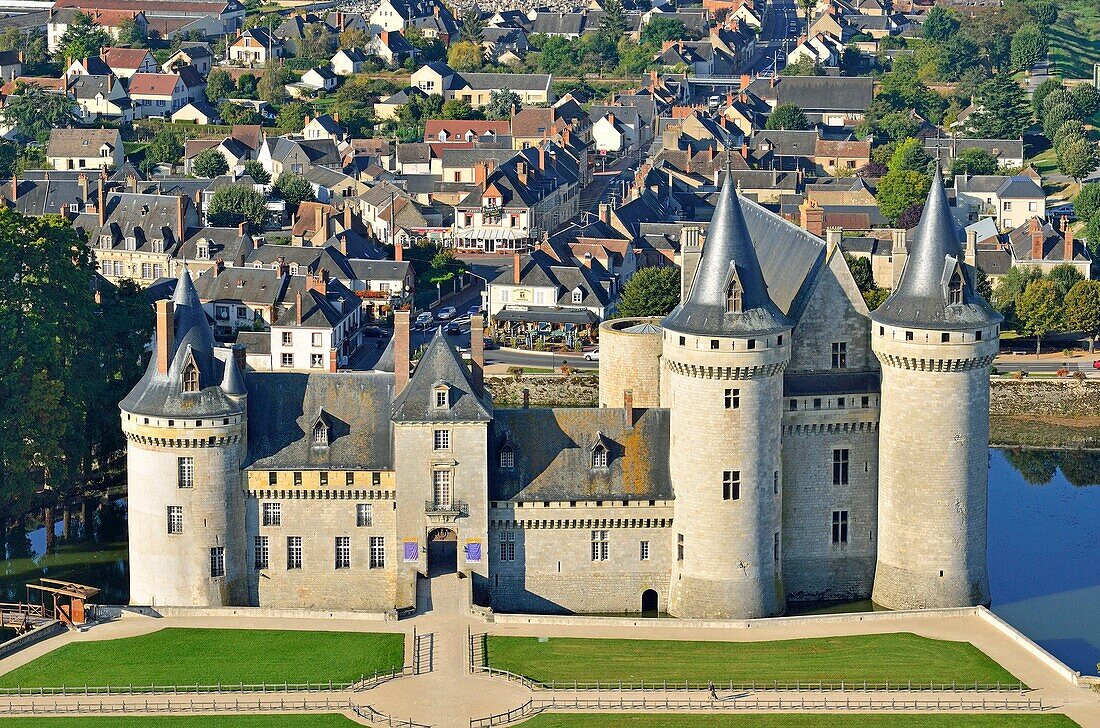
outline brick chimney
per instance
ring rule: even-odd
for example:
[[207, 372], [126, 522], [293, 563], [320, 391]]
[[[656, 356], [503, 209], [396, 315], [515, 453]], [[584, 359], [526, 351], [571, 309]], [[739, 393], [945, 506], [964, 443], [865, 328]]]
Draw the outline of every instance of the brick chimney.
[[323, 296], [327, 295], [327, 284], [330, 277], [326, 269], [322, 268], [307, 279], [306, 291], [316, 291]]
[[336, 349], [330, 349], [329, 353], [328, 362], [328, 371], [335, 374], [338, 370], [338, 355]]
[[514, 285], [520, 285], [521, 281], [521, 256], [519, 252], [514, 252], [513, 257], [513, 281]]
[[106, 206], [104, 180], [103, 176], [100, 176], [98, 182], [98, 222], [101, 227], [106, 224]]
[[1030, 222], [1031, 252], [1031, 260], [1036, 261], [1042, 260], [1044, 256], [1044, 236], [1042, 226], [1038, 217], [1031, 217]]
[[78, 177], [78, 182], [81, 193], [81, 203], [86, 204], [88, 200], [89, 188], [89, 179], [86, 173], [81, 173]]
[[213, 267], [214, 274], [217, 275], [224, 271], [225, 267], [223, 259], [219, 256], [214, 262]]
[[811, 201], [807, 201], [803, 206], [801, 211], [802, 215], [801, 223], [803, 228], [812, 234], [823, 237], [825, 233], [824, 214], [824, 210], [815, 203]]
[[1071, 262], [1073, 258], [1074, 239], [1072, 229], [1068, 222], [1068, 217], [1062, 216], [1061, 221], [1063, 236], [1063, 258], [1065, 262]]
[[395, 397], [400, 394], [409, 381], [410, 359], [410, 312], [406, 309], [394, 311], [394, 333], [393, 337], [394, 349], [394, 366], [395, 378], [394, 393]]
[[19, 183], [17, 174], [13, 174], [11, 181], [11, 188], [10, 192], [11, 196], [11, 200], [14, 202], [18, 197], [18, 185]]
[[474, 385], [479, 389], [483, 389], [484, 383], [484, 319], [482, 314], [478, 313], [471, 316], [470, 335], [471, 374]]
[[176, 229], [177, 241], [183, 242], [186, 233], [184, 223], [185, 199], [189, 199], [182, 196], [177, 196], [177, 217], [176, 219], [177, 225]]
[[540, 145], [538, 149], [538, 165], [540, 170], [545, 171], [547, 167], [546, 162], [546, 152], [545, 145]]
[[397, 241], [394, 246], [394, 260], [398, 262], [403, 261], [403, 246], [401, 242]]
[[302, 322], [302, 316], [303, 298], [300, 288], [295, 295], [296, 321], [296, 326], [301, 326]]
[[157, 375], [167, 376], [170, 365], [170, 358], [174, 342], [174, 302], [168, 298], [156, 301], [156, 339]]
[[741, 155], [743, 159], [748, 160], [749, 154], [749, 150], [747, 142], [743, 141], [741, 147]]
[[633, 428], [635, 420], [635, 415], [633, 403], [633, 391], [630, 389], [626, 389], [623, 394], [624, 400], [624, 419], [626, 428]]
[[601, 222], [610, 225], [611, 221], [611, 203], [600, 203], [598, 207], [598, 215]]

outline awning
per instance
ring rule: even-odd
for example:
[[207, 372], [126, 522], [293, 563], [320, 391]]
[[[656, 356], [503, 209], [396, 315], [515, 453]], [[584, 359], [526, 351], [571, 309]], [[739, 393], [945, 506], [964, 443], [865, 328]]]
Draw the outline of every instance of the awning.
[[457, 232], [454, 236], [455, 239], [474, 240], [521, 240], [529, 239], [530, 235], [522, 235], [510, 229], [505, 228], [487, 227], [477, 227]]
[[497, 321], [509, 321], [535, 323], [579, 324], [578, 325], [599, 323], [599, 317], [593, 312], [587, 309], [560, 309], [545, 307], [529, 307], [525, 309], [503, 309], [492, 317]]

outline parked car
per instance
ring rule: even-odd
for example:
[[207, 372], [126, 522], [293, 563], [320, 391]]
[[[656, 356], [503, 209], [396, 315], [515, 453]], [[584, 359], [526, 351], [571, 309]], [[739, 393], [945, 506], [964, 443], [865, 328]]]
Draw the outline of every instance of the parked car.
[[457, 315], [457, 311], [453, 306], [447, 306], [440, 309], [437, 314], [437, 318], [441, 320], [446, 320], [453, 319]]
[[599, 356], [599, 348], [597, 347], [591, 351], [587, 352], [582, 356], [585, 361], [598, 361], [600, 357]]
[[483, 337], [483, 350], [491, 350], [497, 348], [497, 344], [492, 338], [488, 337]]
[[417, 328], [426, 328], [432, 324], [433, 318], [431, 312], [426, 311], [419, 314], [418, 315], [415, 320], [415, 324]]
[[471, 317], [477, 315], [481, 313], [481, 306], [479, 305], [470, 307], [466, 315]]
[[385, 336], [386, 332], [378, 326], [368, 325], [361, 329], [362, 334], [364, 337], [375, 338], [379, 338]]
[[462, 333], [461, 327], [456, 323], [451, 323], [446, 326], [444, 332], [447, 335], [458, 335]]

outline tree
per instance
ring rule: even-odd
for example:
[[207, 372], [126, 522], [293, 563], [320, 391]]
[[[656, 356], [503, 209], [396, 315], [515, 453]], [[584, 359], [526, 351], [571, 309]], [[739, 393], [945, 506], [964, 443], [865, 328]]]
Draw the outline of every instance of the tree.
[[362, 48], [369, 42], [370, 36], [367, 31], [360, 29], [350, 29], [342, 31], [338, 36], [337, 44], [340, 49], [345, 49]]
[[1036, 355], [1041, 352], [1041, 337], [1058, 329], [1062, 324], [1063, 316], [1062, 295], [1054, 281], [1041, 279], [1030, 282], [1016, 303], [1016, 313], [1024, 332], [1036, 337]]
[[309, 114], [309, 107], [304, 103], [299, 101], [295, 101], [285, 104], [280, 110], [277, 117], [277, 122], [280, 127], [297, 133], [303, 129], [305, 117]]
[[1049, 27], [1054, 25], [1058, 17], [1058, 11], [1056, 5], [1052, 2], [1048, 2], [1045, 0], [1040, 0], [1037, 2], [1029, 2], [1027, 7], [1037, 23], [1042, 27]]
[[1058, 288], [1060, 295], [1064, 297], [1073, 287], [1078, 282], [1083, 281], [1083, 276], [1075, 266], [1067, 263], [1054, 266], [1045, 277], [1055, 283]]
[[405, 36], [408, 43], [420, 51], [420, 61], [423, 63], [430, 63], [445, 60], [447, 55], [447, 49], [438, 39], [426, 37], [421, 29], [417, 28], [410, 28], [405, 31]]
[[0, 51], [12, 51], [23, 54], [23, 74], [31, 76], [39, 75], [44, 71], [43, 67], [48, 61], [47, 37], [44, 31], [30, 29], [28, 33], [17, 27], [11, 27], [0, 30]]
[[223, 123], [229, 125], [257, 125], [261, 123], [261, 117], [256, 111], [249, 107], [227, 101], [221, 104], [219, 108], [219, 115]]
[[950, 175], [992, 175], [997, 173], [999, 165], [997, 159], [988, 151], [978, 148], [969, 148], [961, 151], [955, 156], [950, 169]]
[[906, 170], [918, 172], [923, 172], [927, 170], [931, 159], [924, 151], [922, 140], [914, 137], [899, 144], [892, 155], [887, 166], [890, 171], [901, 171]]
[[99, 55], [101, 48], [109, 46], [112, 41], [110, 33], [99, 25], [88, 15], [79, 11], [74, 14], [73, 19], [60, 39], [57, 52], [55, 56], [59, 62], [69, 59], [82, 59]]
[[257, 160], [249, 160], [244, 163], [243, 168], [244, 174], [249, 176], [258, 184], [266, 185], [270, 182], [271, 178], [270, 174], [266, 171], [261, 163]]
[[1073, 88], [1069, 93], [1071, 102], [1076, 108], [1081, 118], [1088, 118], [1100, 110], [1100, 90], [1088, 83], [1084, 83]]
[[918, 225], [924, 209], [925, 201], [923, 200], [911, 205], [902, 212], [897, 218], [896, 227], [908, 230]]
[[22, 85], [17, 83], [17, 92], [8, 97], [0, 114], [6, 123], [14, 126], [17, 138], [23, 142], [39, 141], [43, 142], [49, 139], [50, 129], [71, 126], [75, 104], [68, 96], [47, 92], [37, 84]]
[[214, 69], [209, 74], [205, 91], [208, 102], [214, 105], [220, 104], [221, 100], [232, 96], [235, 90], [235, 86], [231, 77], [226, 71], [219, 69]]
[[125, 18], [119, 22], [117, 29], [117, 37], [116, 42], [122, 45], [126, 45], [136, 48], [146, 47], [146, 34], [142, 30], [140, 25], [132, 18]]
[[946, 41], [959, 31], [960, 23], [952, 12], [937, 5], [932, 7], [926, 15], [922, 28], [924, 37], [929, 40], [941, 43]]
[[1024, 91], [1010, 73], [996, 73], [978, 87], [975, 102], [979, 108], [970, 118], [978, 138], [1008, 139], [1020, 139], [1030, 125], [1031, 116]]
[[1019, 70], [1029, 69], [1047, 56], [1047, 40], [1045, 35], [1038, 25], [1031, 23], [1027, 23], [1019, 28], [1013, 35], [1011, 41], [1010, 52], [1013, 67]]
[[246, 98], [255, 98], [257, 87], [257, 79], [255, 75], [251, 73], [246, 73], [237, 78], [237, 88], [240, 95]]
[[777, 105], [769, 116], [766, 123], [766, 129], [773, 130], [805, 130], [809, 128], [808, 120], [801, 108], [792, 103], [783, 103]]
[[825, 75], [825, 71], [818, 62], [809, 57], [802, 57], [796, 61], [788, 64], [780, 70], [780, 75], [785, 76], [821, 76]]
[[207, 215], [209, 225], [221, 227], [235, 227], [244, 222], [248, 222], [255, 230], [262, 230], [268, 217], [265, 196], [248, 185], [234, 184], [218, 188], [212, 196]]
[[482, 50], [478, 45], [470, 41], [461, 41], [452, 45], [447, 53], [448, 65], [456, 70], [463, 71], [473, 71], [481, 67], [483, 61]]
[[911, 206], [922, 203], [925, 199], [930, 186], [930, 179], [925, 175], [912, 170], [898, 170], [890, 172], [880, 180], [876, 196], [877, 201], [881, 212], [892, 224], [896, 224], [901, 215]]
[[291, 172], [282, 172], [275, 182], [274, 189], [287, 203], [290, 208], [296, 210], [301, 203], [307, 201], [312, 201], [316, 199], [312, 186], [305, 177]]
[[993, 292], [991, 302], [994, 306], [1005, 318], [1006, 328], [1019, 328], [1019, 323], [1016, 317], [1016, 302], [1030, 283], [1042, 278], [1041, 272], [1037, 267], [1027, 266], [1023, 267], [1017, 266], [1009, 269], [1007, 273], [1001, 277]]
[[274, 106], [281, 106], [286, 100], [287, 96], [285, 86], [292, 78], [290, 72], [282, 61], [269, 61], [265, 66], [262, 76], [257, 85], [257, 95], [259, 99], [265, 101]]
[[151, 164], [168, 164], [175, 165], [180, 163], [184, 150], [185, 139], [182, 132], [169, 128], [165, 128], [160, 130], [145, 150], [145, 159]]
[[1063, 147], [1069, 142], [1076, 139], [1087, 137], [1087, 130], [1083, 123], [1075, 119], [1072, 119], [1064, 123], [1055, 133], [1051, 140], [1053, 148], [1057, 154], [1061, 154]]
[[311, 23], [304, 28], [303, 35], [298, 44], [298, 55], [303, 58], [320, 59], [328, 59], [335, 49], [336, 41], [334, 34], [329, 31], [324, 23]]
[[1077, 182], [1086, 177], [1100, 166], [1100, 151], [1096, 143], [1084, 137], [1076, 137], [1064, 143], [1057, 156], [1059, 169]]
[[228, 163], [224, 155], [219, 151], [217, 147], [210, 147], [202, 151], [196, 155], [192, 163], [192, 168], [195, 174], [200, 177], [213, 178], [228, 172]]
[[1089, 353], [1093, 354], [1096, 337], [1100, 336], [1100, 281], [1094, 280], [1080, 280], [1074, 284], [1065, 297], [1065, 324], [1067, 329], [1088, 333], [1089, 345]]
[[640, 37], [641, 43], [648, 46], [659, 48], [664, 42], [686, 38], [686, 29], [682, 20], [656, 15], [643, 27]]
[[[1045, 112], [1042, 119], [1042, 125], [1044, 134], [1048, 140], [1053, 140], [1059, 129], [1067, 122], [1073, 120], [1080, 120], [1076, 109], [1071, 102], [1064, 101], [1052, 104]], [[1053, 98], [1053, 94], [1048, 98], [1048, 102]]]
[[489, 103], [484, 107], [484, 111], [487, 118], [492, 119], [505, 120], [510, 119], [514, 111], [520, 110], [521, 106], [521, 99], [517, 93], [507, 89], [500, 89], [491, 93]]
[[1074, 199], [1074, 211], [1079, 220], [1087, 221], [1092, 219], [1100, 208], [1100, 182], [1094, 182], [1083, 185], [1079, 193]]
[[617, 310], [619, 316], [631, 317], [665, 316], [680, 302], [680, 275], [677, 268], [670, 266], [648, 266], [638, 269], [624, 286]]
[[479, 46], [484, 40], [484, 32], [486, 24], [475, 2], [460, 17], [460, 23], [459, 40], [462, 42], [468, 42]]
[[628, 29], [628, 25], [623, 6], [619, 0], [604, 0], [603, 5], [604, 13], [600, 20], [599, 30], [602, 35], [612, 43], [617, 43], [620, 38], [625, 35]]
[[861, 293], [865, 293], [876, 288], [873, 275], [870, 259], [845, 253], [844, 254], [844, 259], [854, 279], [857, 286]]
[[1057, 77], [1050, 77], [1037, 86], [1032, 96], [1032, 109], [1037, 120], [1041, 120], [1044, 110], [1044, 103], [1047, 97], [1054, 92], [1063, 90], [1063, 84], [1061, 79]]
[[477, 114], [473, 109], [468, 101], [456, 99], [450, 99], [443, 103], [440, 111], [442, 119], [455, 120], [466, 120], [476, 118]]
[[467, 266], [462, 260], [457, 258], [451, 250], [443, 250], [438, 252], [431, 258], [430, 266], [420, 277], [422, 281], [439, 288], [445, 283], [449, 283], [467, 271]]
[[543, 44], [539, 53], [539, 65], [545, 72], [557, 75], [569, 75], [574, 72], [576, 60], [574, 44], [562, 36], [550, 36]]

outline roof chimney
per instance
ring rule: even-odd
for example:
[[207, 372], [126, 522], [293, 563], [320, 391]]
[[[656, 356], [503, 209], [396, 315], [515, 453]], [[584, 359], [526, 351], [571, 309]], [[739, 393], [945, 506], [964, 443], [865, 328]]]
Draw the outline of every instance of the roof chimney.
[[81, 173], [78, 177], [78, 182], [81, 193], [81, 203], [84, 204], [88, 201], [89, 183], [89, 179], [86, 173]]
[[334, 348], [329, 350], [329, 364], [328, 371], [335, 374], [338, 370], [338, 357], [337, 350]]
[[102, 175], [98, 178], [98, 222], [100, 227], [106, 224], [106, 207], [105, 194], [104, 179]]
[[295, 295], [296, 321], [297, 326], [302, 326], [302, 310], [303, 300], [300, 288]]
[[964, 254], [965, 260], [966, 263], [972, 266], [976, 266], [976, 256], [977, 230], [967, 229], [966, 232], [966, 246]]
[[11, 200], [14, 202], [18, 197], [18, 176], [14, 172], [11, 181]]
[[803, 205], [801, 209], [801, 219], [802, 227], [809, 232], [820, 237], [824, 236], [825, 232], [824, 210], [811, 200], [807, 200]]
[[484, 319], [482, 313], [471, 315], [470, 334], [471, 372], [473, 383], [478, 389], [482, 389], [484, 384]]
[[1041, 261], [1044, 257], [1044, 235], [1042, 227], [1038, 217], [1031, 217], [1030, 222], [1031, 250], [1031, 260], [1036, 261]]
[[403, 244], [399, 241], [395, 241], [394, 248], [394, 260], [398, 262], [403, 261]]
[[409, 381], [410, 359], [410, 312], [406, 309], [394, 311], [394, 333], [393, 337], [394, 353], [394, 370], [395, 376], [394, 393], [395, 397], [400, 394]]
[[183, 196], [177, 196], [177, 217], [176, 240], [181, 242], [185, 239], [184, 216], [184, 211], [185, 199], [190, 199]]
[[513, 257], [513, 281], [514, 285], [520, 285], [521, 281], [521, 256], [519, 252], [514, 252]]
[[155, 354], [157, 358], [156, 373], [161, 376], [167, 376], [170, 365], [170, 359], [174, 342], [174, 302], [170, 299], [163, 299], [156, 302], [156, 344]]
[[599, 220], [604, 223], [610, 225], [611, 221], [611, 204], [607, 203], [600, 203], [598, 207], [598, 212]]
[[1061, 221], [1064, 237], [1064, 241], [1063, 258], [1065, 262], [1072, 262], [1074, 257], [1074, 238], [1071, 226], [1069, 226], [1067, 216], [1062, 216]]
[[628, 389], [623, 392], [624, 404], [624, 415], [625, 425], [628, 429], [633, 428], [635, 420], [635, 416], [633, 404], [633, 393], [632, 389]]

